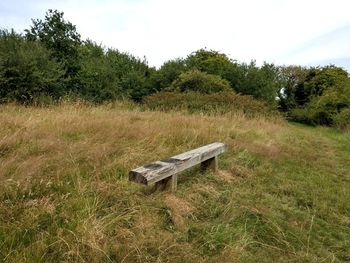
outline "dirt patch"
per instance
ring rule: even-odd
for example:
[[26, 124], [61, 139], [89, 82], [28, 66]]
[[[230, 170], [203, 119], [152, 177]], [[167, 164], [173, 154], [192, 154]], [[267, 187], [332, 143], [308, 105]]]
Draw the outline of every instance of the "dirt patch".
[[185, 230], [186, 226], [186, 218], [190, 217], [192, 216], [195, 209], [194, 208], [190, 203], [185, 200], [180, 198], [173, 195], [167, 195], [165, 198], [165, 203], [167, 207], [171, 210], [171, 218], [175, 226], [180, 230]]
[[220, 170], [221, 171], [217, 171], [214, 175], [218, 178], [226, 182], [232, 182], [236, 180], [237, 180], [237, 176], [231, 172], [230, 171]]

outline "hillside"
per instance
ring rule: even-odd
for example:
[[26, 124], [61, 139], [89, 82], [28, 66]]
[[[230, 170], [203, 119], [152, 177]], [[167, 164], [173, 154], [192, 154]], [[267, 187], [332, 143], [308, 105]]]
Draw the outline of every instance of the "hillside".
[[[248, 118], [239, 114], [215, 117], [177, 112], [170, 113], [142, 111], [129, 104], [114, 104], [99, 106], [64, 104], [43, 108], [0, 105], [0, 258], [7, 262], [250, 262], [350, 262], [350, 134], [323, 127], [310, 127], [288, 123], [281, 119]], [[197, 167], [180, 175], [177, 194], [158, 191], [128, 182], [127, 171], [141, 165], [216, 141], [222, 141], [229, 145], [229, 151], [219, 157], [219, 174], [201, 174]]]

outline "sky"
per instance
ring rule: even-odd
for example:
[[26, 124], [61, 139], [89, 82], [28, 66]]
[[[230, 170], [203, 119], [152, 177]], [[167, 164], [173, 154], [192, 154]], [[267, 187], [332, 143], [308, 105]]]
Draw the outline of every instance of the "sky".
[[181, 57], [185, 57], [192, 52], [202, 48], [217, 50], [240, 62], [250, 62], [253, 58], [259, 65], [265, 61], [279, 65], [296, 65], [313, 66], [333, 64], [340, 66], [350, 71], [350, 0], [342, 0], [207, 0], [80, 0], [0, 0], [0, 28], [14, 28], [18, 33], [31, 26], [31, 18], [38, 18], [43, 19], [48, 9], [55, 9], [64, 12], [64, 18], [77, 26], [77, 30], [84, 40], [88, 38], [107, 47], [112, 47], [122, 51], [130, 53], [141, 58], [146, 57], [149, 65], [158, 67], [168, 60]]

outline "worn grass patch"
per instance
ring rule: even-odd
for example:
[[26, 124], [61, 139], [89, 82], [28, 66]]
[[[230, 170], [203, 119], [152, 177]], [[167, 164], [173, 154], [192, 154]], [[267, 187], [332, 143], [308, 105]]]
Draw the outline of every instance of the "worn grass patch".
[[[345, 262], [350, 260], [350, 135], [327, 128], [317, 128], [287, 123], [280, 119], [246, 118], [242, 114], [210, 117], [204, 115], [141, 111], [128, 104], [93, 106], [78, 104], [64, 104], [47, 108], [29, 108], [13, 105], [0, 105], [0, 260], [8, 262], [296, 262]], [[143, 164], [168, 157], [216, 141], [222, 141], [229, 145], [229, 151], [219, 157], [220, 170], [219, 174], [203, 173], [196, 167], [180, 174], [177, 194], [159, 191], [128, 182], [127, 177], [128, 171]]]

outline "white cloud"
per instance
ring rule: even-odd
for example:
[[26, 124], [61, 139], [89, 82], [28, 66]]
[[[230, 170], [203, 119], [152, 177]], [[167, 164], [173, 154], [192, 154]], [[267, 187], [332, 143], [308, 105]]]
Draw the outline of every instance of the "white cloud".
[[[185, 56], [192, 51], [205, 47], [222, 51], [240, 61], [248, 61], [255, 58], [259, 64], [264, 61], [279, 63], [292, 63], [307, 64], [322, 60], [336, 58], [347, 57], [350, 52], [349, 38], [340, 36], [329, 39], [315, 45], [312, 40], [345, 25], [350, 23], [348, 12], [350, 8], [350, 2], [346, 0], [319, 1], [313, 0], [304, 1], [298, 0], [240, 0], [218, 0], [214, 1], [204, 0], [179, 0], [175, 1], [163, 0], [132, 0], [114, 1], [110, 0], [96, 1], [51, 1], [28, 1], [36, 12], [30, 13], [31, 17], [41, 17], [48, 8], [64, 10], [66, 18], [76, 25], [83, 37], [88, 38], [123, 51], [127, 51], [141, 57], [146, 56], [151, 65], [160, 66], [165, 60]], [[14, 0], [7, 5], [14, 5]], [[341, 32], [348, 35], [350, 32]], [[16, 16], [15, 12], [11, 17]]]

